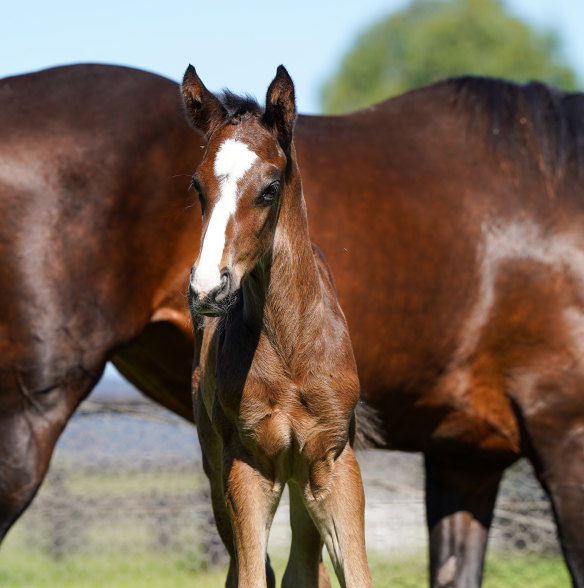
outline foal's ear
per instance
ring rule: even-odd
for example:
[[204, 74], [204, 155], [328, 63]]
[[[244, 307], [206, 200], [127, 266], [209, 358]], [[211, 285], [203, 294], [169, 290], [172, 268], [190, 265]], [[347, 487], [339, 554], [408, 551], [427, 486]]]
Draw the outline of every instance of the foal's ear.
[[190, 64], [185, 73], [182, 84], [183, 101], [187, 112], [188, 118], [194, 128], [208, 138], [219, 124], [223, 121], [226, 115], [226, 110], [216, 96], [207, 89], [198, 76], [194, 67]]
[[267, 91], [265, 112], [263, 116], [263, 122], [268, 128], [272, 128], [276, 130], [280, 144], [286, 153], [288, 153], [292, 141], [294, 125], [296, 115], [295, 94], [293, 82], [284, 66], [280, 65], [277, 69], [277, 73], [270, 85]]

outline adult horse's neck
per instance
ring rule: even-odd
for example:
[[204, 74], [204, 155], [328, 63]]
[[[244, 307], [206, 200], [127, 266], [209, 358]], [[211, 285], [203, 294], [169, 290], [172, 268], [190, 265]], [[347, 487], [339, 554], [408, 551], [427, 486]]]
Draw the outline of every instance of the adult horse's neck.
[[259, 263], [243, 285], [244, 315], [246, 322], [264, 330], [270, 340], [287, 359], [291, 358], [294, 349], [322, 324], [323, 306], [322, 301], [323, 293], [319, 270], [315, 260], [309, 234], [306, 207], [302, 191], [299, 171], [293, 153], [288, 180], [285, 184], [273, 245], [268, 255]]

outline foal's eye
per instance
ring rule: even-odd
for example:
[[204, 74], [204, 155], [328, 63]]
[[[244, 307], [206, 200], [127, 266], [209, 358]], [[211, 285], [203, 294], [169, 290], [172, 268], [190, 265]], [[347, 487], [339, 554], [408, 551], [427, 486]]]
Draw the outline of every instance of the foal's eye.
[[196, 175], [192, 175], [191, 182], [190, 186], [197, 192], [199, 199], [201, 207], [202, 215], [205, 215], [206, 203], [205, 199], [203, 195], [202, 189]]
[[280, 182], [276, 181], [270, 184], [261, 192], [259, 200], [260, 200], [260, 204], [271, 205], [276, 199], [279, 194], [280, 190]]

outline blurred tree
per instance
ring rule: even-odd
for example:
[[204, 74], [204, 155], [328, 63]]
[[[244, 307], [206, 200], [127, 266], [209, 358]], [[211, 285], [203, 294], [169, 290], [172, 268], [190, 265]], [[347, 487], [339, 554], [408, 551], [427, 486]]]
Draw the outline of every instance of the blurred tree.
[[502, 0], [412, 0], [409, 6], [374, 25], [359, 36], [354, 46], [344, 58], [338, 71], [323, 86], [321, 93], [323, 111], [330, 114], [346, 112], [378, 102], [388, 97], [442, 78], [456, 75], [469, 74], [501, 77], [521, 82], [536, 79], [567, 89], [575, 89], [577, 81], [575, 74], [562, 57], [560, 50], [560, 39], [556, 33], [535, 31], [522, 21], [508, 14]]

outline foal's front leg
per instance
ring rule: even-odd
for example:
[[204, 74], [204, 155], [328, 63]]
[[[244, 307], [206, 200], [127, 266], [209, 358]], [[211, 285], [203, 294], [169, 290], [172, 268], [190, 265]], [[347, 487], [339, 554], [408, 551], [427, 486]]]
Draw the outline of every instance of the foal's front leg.
[[[237, 588], [238, 584], [237, 558], [234, 534], [229, 510], [226, 505], [223, 468], [223, 443], [210, 420], [199, 393], [195, 398], [195, 410], [197, 430], [203, 455], [203, 466], [210, 484], [212, 505], [216, 525], [222, 541], [230, 557], [229, 568], [225, 584], [225, 588]], [[275, 576], [266, 555], [265, 564], [265, 571], [268, 588], [275, 588]]]
[[340, 583], [343, 588], [374, 588], [368, 567], [365, 545], [364, 520], [365, 499], [359, 466], [352, 449], [348, 442], [343, 451], [331, 465], [327, 476], [328, 482], [316, 491], [315, 479], [309, 480], [304, 492], [305, 503], [323, 537]]
[[238, 580], [238, 588], [259, 588], [267, 585], [266, 566], [268, 536], [272, 521], [282, 493], [283, 485], [268, 479], [254, 465], [255, 459], [239, 448], [235, 451], [227, 451], [224, 459], [225, 469], [225, 499], [230, 515], [235, 538], [235, 545], [237, 554]]

